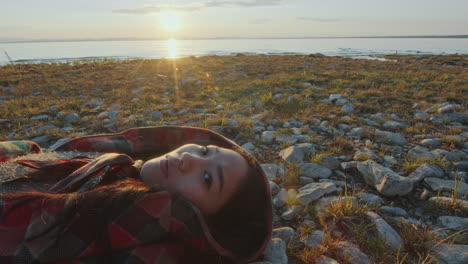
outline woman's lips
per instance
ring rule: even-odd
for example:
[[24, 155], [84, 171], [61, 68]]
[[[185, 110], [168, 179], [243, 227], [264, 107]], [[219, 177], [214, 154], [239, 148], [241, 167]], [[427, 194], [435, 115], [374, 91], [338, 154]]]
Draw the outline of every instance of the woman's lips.
[[164, 159], [160, 160], [160, 168], [166, 178], [168, 178], [168, 159], [166, 156]]

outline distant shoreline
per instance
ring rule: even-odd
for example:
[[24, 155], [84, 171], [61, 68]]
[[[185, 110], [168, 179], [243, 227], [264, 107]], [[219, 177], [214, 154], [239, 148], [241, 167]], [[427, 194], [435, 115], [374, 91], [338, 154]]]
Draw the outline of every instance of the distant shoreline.
[[[424, 35], [420, 36], [363, 36], [341, 37], [240, 37], [210, 38], [176, 38], [179, 40], [220, 40], [263, 39], [386, 39], [390, 38], [395, 39], [400, 39], [415, 38], [419, 39], [424, 38], [430, 38], [453, 39], [468, 39], [468, 35]], [[82, 38], [75, 39], [46, 39], [12, 40], [0, 40], [0, 44], [23, 43], [32, 43], [55, 42], [75, 42], [108, 41], [145, 41], [168, 40], [165, 38], [104, 38], [100, 39]]]

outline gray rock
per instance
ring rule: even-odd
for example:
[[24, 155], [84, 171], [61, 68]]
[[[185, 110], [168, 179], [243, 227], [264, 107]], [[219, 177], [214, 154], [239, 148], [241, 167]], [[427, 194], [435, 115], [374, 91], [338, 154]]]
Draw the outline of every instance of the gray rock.
[[336, 187], [333, 183], [309, 183], [299, 189], [299, 193], [297, 197], [300, 204], [304, 205], [308, 205], [312, 202], [318, 199], [327, 194], [333, 193], [338, 191]]
[[355, 127], [357, 128], [352, 128], [348, 134], [349, 136], [354, 137], [359, 137], [359, 139], [362, 135], [364, 131], [364, 128], [360, 127]]
[[340, 263], [335, 260], [324, 256], [322, 256], [317, 262], [317, 264], [338, 264]]
[[248, 142], [244, 144], [241, 147], [250, 153], [253, 154], [255, 153], [257, 148], [255, 146], [252, 142]]
[[415, 184], [421, 182], [424, 178], [431, 177], [435, 177], [440, 178], [444, 176], [444, 171], [439, 167], [435, 165], [424, 163], [411, 173], [408, 177], [408, 179], [412, 180]]
[[277, 194], [280, 190], [280, 189], [279, 185], [272, 181], [269, 181], [270, 191], [271, 189], [271, 195], [273, 196]]
[[324, 237], [324, 233], [321, 231], [317, 230], [309, 234], [308, 236], [301, 240], [305, 246], [306, 246], [310, 248], [316, 248], [320, 246], [323, 241]]
[[218, 105], [214, 108], [217, 110], [223, 110], [226, 108], [222, 105]]
[[364, 162], [358, 163], [357, 167], [360, 173], [362, 174], [367, 185], [375, 187], [379, 192], [386, 196], [396, 196], [394, 195], [402, 196], [407, 194], [411, 192], [413, 188], [413, 181], [407, 178], [402, 177], [390, 169], [383, 166], [371, 160], [369, 160]]
[[226, 121], [226, 125], [229, 127], [236, 127], [240, 125], [240, 124], [237, 120], [229, 119], [227, 120]]
[[30, 140], [40, 145], [41, 146], [46, 146], [47, 144], [51, 139], [52, 138], [48, 135], [42, 135], [44, 136], [39, 136], [32, 139]]
[[311, 155], [316, 153], [316, 150], [314, 145], [310, 143], [300, 143], [296, 145], [300, 150], [302, 150], [305, 155]]
[[366, 147], [363, 148], [356, 151], [354, 156], [353, 157], [354, 160], [369, 160], [367, 159], [377, 160], [379, 159], [378, 155], [373, 151], [370, 149]]
[[115, 110], [121, 107], [121, 105], [119, 104], [115, 104], [111, 106], [111, 108], [110, 106], [108, 110], [113, 111], [111, 110]]
[[133, 98], [132, 97], [131, 102], [140, 102], [140, 99], [138, 98]]
[[49, 117], [49, 115], [44, 114], [42, 115], [34, 116], [29, 119], [32, 121], [41, 120], [48, 119]]
[[280, 143], [281, 144], [285, 144], [292, 145], [298, 142], [298, 137], [297, 139], [296, 135], [289, 135], [281, 134], [276, 136], [276, 142]]
[[316, 179], [324, 178], [328, 178], [331, 176], [332, 172], [330, 169], [325, 166], [319, 164], [313, 163], [303, 163], [298, 165], [301, 172], [300, 176], [305, 177]]
[[278, 238], [272, 238], [270, 242], [266, 248], [264, 252], [264, 256], [265, 260], [269, 261], [273, 264], [287, 264], [288, 262], [288, 258], [286, 252], [286, 245], [284, 241]]
[[386, 155], [385, 155], [382, 157], [384, 161], [391, 165], [397, 165], [398, 163], [397, 159], [392, 156]]
[[351, 161], [349, 162], [342, 162], [340, 165], [341, 169], [342, 169], [346, 171], [346, 170], [350, 170], [356, 168], [358, 163], [360, 162], [355, 161]]
[[346, 241], [341, 241], [343, 242], [338, 242], [337, 249], [336, 247], [336, 252], [340, 259], [344, 259], [345, 260], [351, 264], [372, 264], [372, 262], [367, 255], [362, 252], [358, 247], [350, 242]]
[[340, 162], [334, 157], [330, 155], [323, 155], [319, 163], [325, 166], [331, 170], [335, 170], [339, 168], [340, 166]]
[[95, 100], [91, 101], [87, 101], [89, 102], [85, 103], [85, 106], [99, 106], [104, 104], [104, 102], [102, 101], [98, 101]]
[[373, 114], [369, 117], [374, 120], [379, 121], [384, 120], [382, 119], [386, 118], [386, 114], [382, 113], [376, 113], [378, 114]]
[[454, 230], [459, 230], [468, 229], [468, 218], [459, 217], [451, 216], [441, 216], [437, 218], [437, 224], [442, 227]]
[[393, 216], [400, 216], [404, 217], [408, 215], [406, 211], [404, 209], [397, 207], [382, 206], [379, 210], [381, 213]]
[[468, 160], [463, 160], [465, 161], [462, 161], [454, 163], [454, 166], [453, 166], [455, 170], [464, 171], [468, 171]]
[[437, 263], [449, 264], [464, 264], [468, 263], [468, 245], [461, 245], [441, 243], [428, 243], [424, 246], [436, 255], [435, 256]]
[[439, 139], [424, 139], [422, 140], [421, 140], [420, 144], [424, 146], [429, 148], [430, 149], [434, 149], [438, 148], [442, 145], [442, 141]]
[[350, 113], [354, 112], [354, 107], [351, 105], [347, 104], [345, 105], [341, 108], [341, 112], [346, 114], [350, 114]]
[[413, 116], [414, 119], [418, 121], [425, 121], [429, 119], [429, 114], [428, 114], [425, 112], [421, 111], [417, 111]]
[[376, 195], [369, 193], [363, 192], [361, 192], [355, 195], [362, 202], [371, 206], [379, 206], [384, 203], [383, 199], [380, 197]]
[[279, 155], [284, 161], [288, 162], [301, 163], [303, 160], [305, 155], [302, 149], [301, 149], [297, 146], [291, 146], [287, 148], [280, 151]]
[[160, 120], [163, 116], [163, 114], [159, 111], [153, 111], [150, 115], [151, 120], [156, 121]]
[[269, 180], [272, 180], [277, 178], [280, 177], [279, 173], [280, 167], [274, 164], [261, 164], [261, 166], [266, 176]]
[[[453, 180], [444, 180], [437, 178], [432, 177], [424, 178], [424, 182], [430, 186], [432, 190], [437, 191], [447, 191], [451, 192], [455, 190], [455, 181]], [[458, 195], [460, 197], [465, 197], [468, 193], [468, 184], [459, 181], [458, 184], [459, 184]]]
[[448, 151], [441, 149], [437, 149], [430, 151], [439, 158], [444, 159], [448, 161], [458, 161], [462, 159], [466, 155], [462, 154], [461, 154], [456, 151]]
[[390, 120], [390, 121], [385, 122], [383, 125], [384, 128], [391, 131], [395, 131], [400, 130], [406, 127], [406, 124], [405, 124], [395, 121]]
[[389, 246], [393, 249], [404, 248], [404, 244], [403, 241], [397, 232], [381, 217], [375, 213], [371, 212], [367, 212], [366, 214], [371, 222], [374, 224], [377, 231], [379, 237], [388, 243]]
[[76, 113], [72, 113], [67, 115], [66, 115], [64, 119], [67, 123], [73, 124], [79, 122], [80, 118], [80, 116]]
[[291, 227], [281, 227], [272, 230], [272, 238], [279, 238], [283, 240], [286, 244], [290, 241], [293, 236], [294, 236], [295, 232]]
[[417, 146], [415, 147], [409, 151], [408, 152], [408, 156], [414, 159], [419, 159], [436, 160], [438, 157], [427, 149], [427, 148], [421, 146]]
[[297, 215], [302, 211], [302, 207], [298, 205], [296, 205], [289, 207], [281, 216], [282, 220], [290, 221], [296, 219]]
[[454, 112], [455, 108], [453, 105], [445, 105], [447, 106], [443, 106], [438, 109], [437, 110], [438, 113], [441, 114]]
[[262, 142], [267, 143], [272, 143], [274, 141], [275, 137], [275, 131], [265, 131], [261, 133], [263, 134], [262, 135], [261, 138]]
[[273, 205], [278, 208], [279, 208], [283, 207], [286, 203], [286, 202], [288, 195], [287, 190], [283, 188], [282, 188], [274, 198], [272, 201]]
[[375, 135], [378, 141], [389, 144], [401, 145], [405, 145], [407, 142], [407, 140], [402, 136], [398, 134], [386, 131], [382, 131], [377, 129], [375, 132]]
[[427, 201], [432, 204], [436, 204], [440, 206], [448, 207], [452, 207], [453, 203], [457, 204], [460, 209], [465, 212], [468, 212], [468, 201], [467, 201], [460, 199], [456, 199], [453, 201], [451, 197], [432, 197]]

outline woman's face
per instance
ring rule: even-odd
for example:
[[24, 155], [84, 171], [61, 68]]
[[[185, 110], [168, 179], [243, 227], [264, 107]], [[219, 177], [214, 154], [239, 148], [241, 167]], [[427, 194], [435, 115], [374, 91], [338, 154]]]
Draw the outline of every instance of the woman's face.
[[187, 144], [165, 155], [150, 160], [144, 163], [140, 175], [142, 181], [151, 186], [161, 186], [180, 194], [194, 203], [203, 213], [208, 214], [214, 213], [226, 203], [238, 189], [242, 181], [247, 177], [248, 165], [245, 159], [238, 153], [232, 150], [219, 147], [213, 145], [207, 146], [203, 146], [192, 144]]

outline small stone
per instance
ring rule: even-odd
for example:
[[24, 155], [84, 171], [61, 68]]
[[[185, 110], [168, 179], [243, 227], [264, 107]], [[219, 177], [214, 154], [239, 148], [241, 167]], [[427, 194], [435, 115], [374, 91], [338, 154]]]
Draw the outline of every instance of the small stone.
[[247, 151], [252, 154], [255, 154], [256, 150], [256, 149], [255, 145], [251, 142], [250, 142], [243, 144], [241, 147]]
[[442, 107], [441, 107], [438, 109], [437, 110], [438, 113], [441, 114], [454, 112], [455, 108], [453, 105], [447, 105]]
[[397, 165], [398, 163], [398, 162], [393, 156], [385, 155], [383, 157], [384, 161], [391, 165]]
[[404, 209], [397, 207], [382, 206], [379, 210], [381, 213], [393, 216], [399, 216], [406, 217], [408, 214]]
[[277, 194], [280, 190], [280, 189], [279, 185], [272, 181], [269, 181], [270, 191], [271, 189], [271, 195], [273, 196]]
[[262, 142], [267, 143], [272, 143], [274, 141], [275, 137], [275, 132], [273, 131], [263, 131], [262, 134], [261, 138]]
[[404, 244], [403, 241], [397, 232], [381, 217], [375, 213], [371, 212], [367, 212], [366, 214], [371, 222], [374, 224], [378, 234], [380, 238], [387, 242], [389, 246], [393, 249], [404, 248]]
[[273, 164], [261, 164], [261, 166], [264, 172], [267, 179], [272, 180], [273, 180], [280, 176], [279, 175], [278, 173], [280, 169], [277, 165]]
[[441, 243], [425, 243], [426, 248], [432, 251], [436, 256], [437, 263], [452, 264], [463, 264], [468, 263], [468, 245], [461, 245]]
[[223, 110], [226, 108], [222, 105], [218, 105], [214, 108], [217, 110]]
[[431, 149], [435, 149], [441, 147], [442, 143], [443, 142], [439, 139], [424, 139], [419, 143], [422, 145]]
[[282, 188], [274, 198], [272, 202], [275, 207], [279, 208], [283, 207], [286, 203], [286, 202], [288, 195], [287, 190], [283, 188]]
[[312, 202], [318, 199], [327, 194], [333, 193], [338, 191], [336, 187], [333, 183], [329, 183], [325, 182], [327, 183], [311, 183], [304, 186], [299, 189], [299, 194], [297, 198], [300, 204], [304, 205], [308, 205]]
[[49, 117], [48, 115], [44, 114], [42, 115], [34, 116], [29, 119], [32, 121], [41, 120], [48, 119]]
[[414, 183], [418, 183], [422, 181], [424, 178], [431, 177], [435, 177], [440, 178], [444, 176], [444, 171], [439, 167], [435, 165], [424, 163], [411, 173], [408, 177], [408, 179], [411, 179]]
[[342, 162], [340, 165], [341, 169], [346, 171], [349, 170], [356, 168], [358, 163], [360, 162], [355, 161], [351, 161], [349, 162]]
[[297, 215], [302, 211], [302, 207], [297, 205], [293, 205], [295, 206], [292, 206], [281, 215], [281, 217], [283, 220], [290, 221], [296, 219]]
[[288, 243], [294, 235], [295, 233], [294, 229], [293, 229], [290, 227], [281, 227], [272, 230], [272, 238], [278, 238], [282, 239], [285, 243]]
[[151, 120], [156, 121], [160, 120], [163, 116], [163, 114], [159, 111], [153, 111], [150, 116]]
[[80, 118], [80, 116], [76, 113], [72, 113], [67, 115], [66, 115], [64, 119], [67, 123], [73, 124], [79, 122]]
[[348, 105], [344, 105], [341, 109], [341, 112], [346, 114], [350, 114], [350, 113], [354, 112], [354, 107], [352, 105], [346, 104]]
[[229, 119], [225, 121], [227, 122], [226, 123], [227, 127], [235, 127], [239, 126], [240, 123], [237, 120]]
[[318, 230], [311, 233], [301, 241], [304, 243], [305, 247], [306, 246], [310, 248], [317, 248], [323, 241], [324, 237], [324, 233], [321, 231]]
[[384, 203], [383, 199], [380, 197], [370, 193], [362, 192], [357, 194], [356, 195], [356, 196], [358, 199], [364, 203], [374, 207], [379, 206]]
[[421, 146], [417, 146], [415, 147], [409, 151], [408, 152], [408, 156], [416, 160], [417, 159], [436, 160], [438, 157], [427, 149], [427, 148]]
[[406, 124], [405, 124], [398, 122], [394, 121], [390, 120], [392, 121], [388, 121], [383, 124], [383, 127], [388, 130], [393, 131], [397, 131], [402, 129], [406, 127]]
[[[424, 182], [430, 186], [433, 191], [446, 191], [451, 192], [455, 190], [456, 186], [456, 182], [453, 180], [444, 180], [437, 178], [432, 177], [424, 178]], [[468, 184], [467, 184], [463, 182], [458, 182], [458, 196], [461, 197], [466, 197], [467, 194], [468, 196]]]
[[44, 135], [42, 136], [36, 137], [30, 140], [40, 145], [41, 146], [46, 146], [47, 144], [51, 139], [52, 138], [48, 135]]
[[372, 263], [368, 256], [361, 251], [358, 247], [350, 242], [346, 241], [341, 241], [343, 242], [338, 242], [338, 244], [336, 250], [337, 255], [351, 264], [372, 264]]
[[319, 162], [320, 164], [325, 166], [331, 170], [335, 170], [339, 168], [340, 166], [340, 162], [334, 157], [330, 155], [323, 155], [321, 158], [320, 162]]
[[288, 263], [288, 259], [286, 251], [286, 246], [285, 242], [281, 239], [277, 238], [273, 238], [270, 242], [266, 248], [264, 252], [264, 256], [265, 260], [269, 261], [273, 264], [286, 264]]
[[132, 97], [131, 102], [140, 102], [140, 99], [138, 98], [133, 98]]
[[459, 217], [451, 216], [441, 216], [437, 218], [437, 224], [442, 227], [454, 230], [461, 230], [468, 229], [468, 218]]
[[303, 160], [305, 155], [304, 153], [299, 147], [295, 146], [291, 146], [287, 148], [280, 151], [279, 155], [284, 161], [289, 162], [301, 163]]
[[382, 131], [377, 129], [375, 132], [375, 136], [378, 138], [376, 139], [384, 143], [399, 145], [405, 145], [407, 142], [407, 140], [402, 136], [398, 134], [386, 131]]
[[328, 178], [331, 176], [332, 172], [330, 169], [325, 166], [319, 164], [313, 163], [303, 163], [299, 165], [299, 169], [301, 170], [300, 176], [305, 177], [311, 178], [315, 179]]
[[396, 195], [401, 196], [405, 195], [409, 193], [413, 190], [413, 181], [405, 177], [402, 177], [390, 169], [383, 166], [371, 160], [369, 160], [364, 162], [358, 163], [357, 167], [359, 171], [363, 176], [365, 181], [369, 186], [373, 186], [381, 193], [386, 196], [394, 196]]

